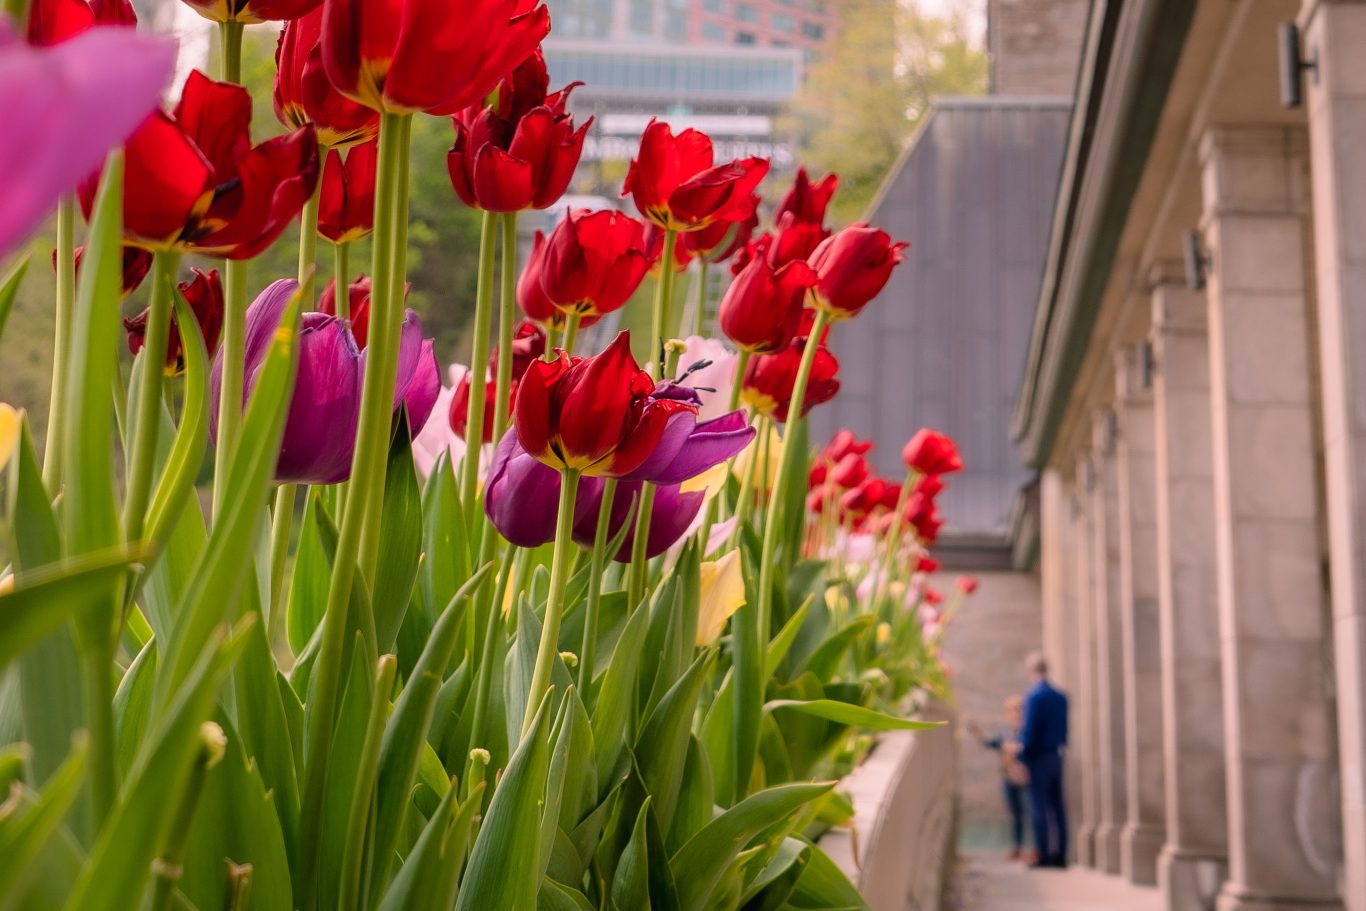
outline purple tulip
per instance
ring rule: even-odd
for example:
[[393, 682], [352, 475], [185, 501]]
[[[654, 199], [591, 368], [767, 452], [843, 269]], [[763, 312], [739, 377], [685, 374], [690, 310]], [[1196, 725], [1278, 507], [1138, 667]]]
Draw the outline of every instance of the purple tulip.
[[0, 144], [0, 257], [8, 253], [42, 222], [63, 194], [74, 191], [78, 182], [98, 168], [109, 150], [123, 142], [160, 103], [160, 94], [172, 72], [176, 54], [175, 43], [122, 28], [95, 28], [55, 46], [36, 48], [18, 39], [8, 21], [0, 21], [0, 122], [4, 123]]
[[[746, 425], [742, 412], [736, 412], [699, 424], [691, 413], [678, 414], [667, 427], [657, 447], [640, 469], [620, 481], [613, 503], [610, 534], [619, 531], [645, 481], [657, 484], [648, 547], [650, 557], [664, 551], [684, 534], [699, 510], [704, 498], [704, 492], [681, 493], [679, 485], [736, 455], [752, 441], [756, 431]], [[514, 433], [507, 433], [497, 447], [485, 490], [485, 510], [493, 524], [509, 542], [522, 547], [538, 547], [554, 539], [561, 475], [525, 451]], [[604, 480], [584, 477], [580, 482], [575, 514], [574, 539], [584, 547], [592, 547]], [[657, 397], [685, 398], [697, 395], [689, 388], [661, 382], [655, 393]], [[628, 559], [634, 532], [628, 532], [625, 544], [617, 559]]]
[[[705, 500], [705, 490], [682, 493], [680, 484], [664, 484], [656, 487], [648, 534], [646, 557], [652, 558], [664, 552], [685, 534], [698, 514]], [[629, 517], [631, 528], [626, 533], [622, 546], [612, 559], [628, 564], [631, 560], [636, 528], [635, 516], [644, 482], [621, 481], [618, 486], [612, 502], [607, 535], [608, 541], [613, 540]], [[575, 541], [585, 548], [593, 548], [605, 481], [597, 478], [588, 478], [581, 481], [573, 535]]]
[[[302, 315], [299, 339], [299, 364], [276, 469], [276, 480], [285, 483], [330, 484], [345, 481], [349, 476], [357, 431], [366, 352], [359, 349], [347, 322], [318, 311]], [[411, 309], [406, 315], [402, 329], [393, 410], [407, 406], [410, 434], [423, 426], [435, 403], [440, 383], [431, 341], [422, 339], [420, 319]], [[268, 286], [248, 309], [246, 316], [244, 406], [255, 385], [256, 376], [297, 283], [292, 280], [279, 280]], [[211, 378], [211, 433], [216, 433], [218, 397], [222, 367], [221, 351], [214, 362]]]

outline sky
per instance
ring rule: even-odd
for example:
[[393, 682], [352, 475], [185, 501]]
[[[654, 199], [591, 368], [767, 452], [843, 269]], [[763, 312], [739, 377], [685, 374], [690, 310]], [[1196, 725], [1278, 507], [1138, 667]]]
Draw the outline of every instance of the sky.
[[986, 19], [986, 0], [905, 0], [911, 5], [919, 9], [922, 13], [940, 16], [960, 12], [966, 17], [972, 38], [980, 47], [985, 41]]

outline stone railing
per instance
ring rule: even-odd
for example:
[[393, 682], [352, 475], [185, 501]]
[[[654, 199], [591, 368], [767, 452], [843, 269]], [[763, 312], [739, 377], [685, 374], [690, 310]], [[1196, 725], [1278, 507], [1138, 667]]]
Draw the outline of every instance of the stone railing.
[[829, 830], [820, 840], [820, 845], [860, 890], [873, 911], [940, 911], [946, 882], [954, 860], [957, 777], [956, 733], [951, 715], [942, 711], [926, 713], [926, 717], [949, 722], [943, 728], [920, 732], [893, 732], [882, 736], [866, 761], [843, 781], [840, 788], [851, 796], [856, 814], [851, 827]]

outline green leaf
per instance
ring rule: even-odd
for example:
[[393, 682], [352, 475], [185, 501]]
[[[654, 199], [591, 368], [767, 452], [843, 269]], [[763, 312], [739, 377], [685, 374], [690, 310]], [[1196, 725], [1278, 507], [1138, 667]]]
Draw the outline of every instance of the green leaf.
[[279, 452], [298, 357], [297, 326], [303, 296], [302, 289], [292, 296], [261, 366], [225, 481], [233, 495], [224, 499], [220, 515], [216, 516], [206, 549], [197, 564], [192, 583], [179, 608], [173, 635], [164, 643], [154, 703], [163, 707], [175, 692], [215, 626], [232, 614], [248, 574], [263, 526], [262, 519]]
[[492, 568], [492, 563], [480, 568], [453, 597], [440, 618], [400, 696], [384, 730], [379, 762], [378, 803], [374, 840], [375, 853], [371, 903], [378, 899], [380, 887], [387, 879], [410, 802], [410, 795], [417, 773], [422, 747], [426, 745], [440, 688], [455, 651], [469, 599]]
[[684, 766], [672, 825], [668, 835], [667, 845], [670, 853], [677, 850], [712, 818], [715, 803], [714, 790], [711, 767], [700, 741], [695, 737], [690, 737], [687, 756]]
[[352, 650], [350, 664], [328, 760], [320, 832], [318, 878], [318, 906], [322, 908], [342, 908], [346, 857], [352, 834], [350, 824], [357, 783], [365, 774], [362, 766], [367, 738], [368, 721], [374, 701], [374, 663], [367, 656], [363, 647], [358, 643]]
[[648, 622], [647, 611], [641, 609], [631, 612], [603, 677], [592, 719], [593, 738], [597, 751], [598, 781], [600, 791], [605, 790], [608, 779], [613, 775], [628, 737], [634, 727], [633, 711], [638, 670], [642, 655], [642, 645]]
[[138, 906], [157, 847], [179, 806], [166, 795], [181, 794], [192, 764], [201, 749], [200, 727], [209, 716], [218, 691], [233, 663], [240, 657], [243, 641], [240, 633], [225, 642], [221, 628], [211, 634], [198, 661], [193, 664], [164, 712], [159, 714], [136, 759], [120, 798], [103, 828], [66, 907], [74, 911], [121, 911]]
[[709, 674], [715, 651], [707, 650], [700, 654], [688, 670], [665, 695], [644, 725], [634, 747], [637, 762], [646, 791], [653, 797], [657, 817], [661, 828], [667, 831], [672, 823], [689, 747], [691, 724], [702, 687]]
[[783, 903], [805, 871], [809, 854], [817, 849], [796, 837], [787, 837], [768, 856], [759, 858], [764, 864], [747, 884], [742, 900], [747, 906], [763, 893], [762, 900], [754, 906], [758, 909], [776, 909]]
[[115, 695], [113, 706], [116, 731], [116, 767], [119, 780], [124, 780], [131, 768], [149, 723], [150, 705], [157, 661], [157, 646], [153, 638], [138, 654], [123, 675]]
[[811, 673], [823, 680], [828, 680], [836, 676], [845, 654], [878, 620], [875, 614], [863, 614], [854, 618], [825, 640], [798, 670]]
[[819, 784], [790, 784], [767, 789], [743, 800], [707, 824], [673, 856], [670, 863], [678, 886], [680, 907], [685, 911], [701, 911], [733, 860], [738, 856], [752, 838], [809, 802], [823, 796], [835, 783]]
[[136, 549], [114, 548], [77, 557], [26, 572], [23, 581], [11, 591], [0, 595], [0, 668], [31, 646], [52, 633], [72, 618], [88, 616], [91, 610], [105, 603], [110, 591], [143, 554]]
[[482, 804], [485, 785], [481, 781], [457, 811], [453, 812], [458, 790], [450, 786], [384, 896], [379, 911], [402, 911], [421, 908], [442, 909], [452, 908], [455, 902], [460, 875], [464, 868], [465, 850], [478, 811]]
[[543, 700], [527, 736], [521, 741], [496, 789], [487, 815], [471, 852], [468, 871], [460, 890], [456, 911], [509, 911], [532, 908], [540, 886], [538, 841], [549, 758], [549, 707], [553, 690]]
[[17, 297], [17, 293], [30, 261], [27, 256], [19, 261], [0, 285], [0, 338], [2, 338], [7, 321]]
[[422, 500], [413, 463], [405, 410], [401, 410], [400, 421], [389, 452], [380, 522], [379, 552], [373, 587], [373, 606], [378, 646], [380, 653], [392, 651], [405, 613], [409, 605], [417, 575], [422, 544]]
[[942, 727], [944, 722], [930, 722], [899, 718], [870, 708], [827, 699], [809, 700], [778, 699], [772, 700], [765, 705], [765, 712], [775, 712], [779, 710], [789, 710], [846, 725], [857, 726], [876, 731], [897, 730], [925, 730]]
[[433, 622], [442, 605], [447, 604], [463, 580], [469, 577], [471, 561], [470, 544], [465, 535], [465, 525], [453, 470], [446, 454], [441, 454], [428, 479], [423, 498], [423, 547], [426, 557], [420, 569], [420, 591], [429, 622]]
[[839, 911], [866, 911], [868, 906], [858, 891], [839, 867], [817, 846], [813, 845], [805, 867], [789, 899], [791, 906], [798, 908], [818, 908]]
[[227, 908], [230, 890], [224, 864], [251, 865], [252, 872], [246, 907], [255, 911], [291, 911], [293, 900], [285, 833], [271, 796], [255, 764], [248, 759], [243, 744], [225, 718], [218, 719], [228, 736], [225, 757], [208, 771], [186, 847], [180, 890], [197, 908]]
[[[19, 656], [19, 695], [23, 726], [23, 738], [32, 746], [30, 781], [44, 781], [65, 759], [74, 733], [85, 725], [82, 668], [72, 625], [63, 624]], [[18, 449], [10, 467], [6, 513], [7, 521], [6, 546], [13, 562], [17, 581], [24, 584], [27, 568], [58, 562], [62, 553], [56, 516], [48, 500], [27, 420], [21, 421]]]
[[814, 601], [814, 596], [808, 596], [797, 611], [792, 615], [768, 645], [765, 663], [766, 677], [772, 677], [792, 646], [801, 630]]
[[330, 565], [320, 538], [318, 512], [326, 509], [323, 500], [323, 491], [317, 487], [309, 491], [300, 527], [290, 586], [287, 619], [287, 636], [292, 651], [297, 655], [305, 651], [310, 639], [318, 628], [324, 614], [330, 579]]
[[611, 888], [612, 906], [617, 911], [649, 911], [651, 907], [649, 889], [650, 876], [648, 847], [647, 821], [650, 810], [650, 800], [648, 796], [641, 806], [629, 841], [618, 862]]
[[196, 478], [207, 448], [209, 432], [209, 358], [198, 322], [184, 296], [178, 289], [174, 289], [172, 297], [186, 368], [183, 411], [180, 426], [168, 455], [147, 514], [146, 537], [159, 548], [168, 540], [178, 521], [181, 513], [192, 500]]
[[[70, 754], [49, 778], [40, 795], [25, 791], [21, 801], [8, 812], [0, 811], [0, 908], [11, 907], [28, 875], [33, 862], [42, 852], [79, 796], [84, 780], [84, 772], [88, 749], [88, 739], [80, 735], [73, 743]], [[12, 801], [13, 789], [7, 789]]]
[[546, 880], [542, 886], [537, 902], [538, 911], [598, 911], [583, 893], [552, 880]]

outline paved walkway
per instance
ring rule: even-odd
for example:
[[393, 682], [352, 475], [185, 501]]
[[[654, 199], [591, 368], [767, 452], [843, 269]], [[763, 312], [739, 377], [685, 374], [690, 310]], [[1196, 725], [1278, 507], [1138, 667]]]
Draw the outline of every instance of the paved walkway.
[[1019, 864], [1007, 862], [998, 855], [968, 854], [963, 857], [957, 883], [955, 911], [1161, 911], [1161, 900], [1156, 889], [1135, 887], [1117, 877], [1107, 876], [1088, 869], [1073, 867], [1066, 870], [1031, 870]]

